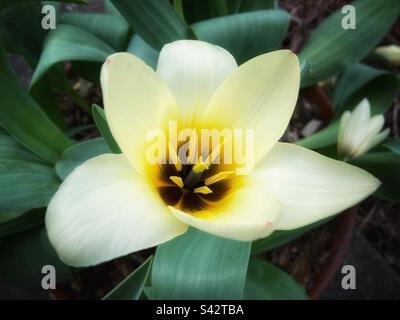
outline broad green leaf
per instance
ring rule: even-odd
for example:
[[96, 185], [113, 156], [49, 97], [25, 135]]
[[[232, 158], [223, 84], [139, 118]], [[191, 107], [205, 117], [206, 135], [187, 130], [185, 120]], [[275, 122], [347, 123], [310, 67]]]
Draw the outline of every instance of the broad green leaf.
[[69, 137], [73, 138], [75, 136], [84, 132], [88, 130], [91, 130], [96, 128], [96, 125], [94, 124], [85, 124], [87, 125], [82, 125], [74, 127], [66, 131], [66, 135]]
[[65, 25], [59, 24], [55, 30], [50, 32], [46, 38], [44, 46], [37, 68], [36, 68], [31, 81], [31, 86], [33, 86], [38, 79], [44, 75], [49, 68], [57, 63], [65, 61], [80, 61], [103, 62], [110, 55], [115, 52], [109, 45], [90, 33], [78, 27], [70, 25]]
[[159, 56], [159, 52], [153, 48], [142, 39], [139, 35], [136, 34], [132, 36], [132, 37], [127, 49], [127, 52], [129, 52], [135, 55], [143, 60], [144, 62], [155, 70], [156, 70], [158, 60]]
[[0, 193], [0, 212], [27, 210], [46, 206], [53, 195], [58, 188], [60, 182], [53, 168], [40, 164], [19, 160], [12, 160], [0, 159], [0, 185], [3, 186]]
[[164, 44], [180, 39], [193, 38], [193, 35], [190, 28], [182, 18], [178, 14], [167, 0], [112, 0], [113, 4], [117, 9], [125, 18], [132, 28], [136, 32], [149, 44], [156, 49], [160, 50]]
[[139, 267], [135, 270], [126, 278], [104, 297], [103, 300], [138, 300], [140, 297], [147, 279], [150, 272], [152, 261], [152, 255]]
[[355, 92], [345, 101], [343, 105], [340, 109], [340, 111], [349, 110], [353, 109], [363, 98], [367, 98], [369, 100], [371, 107], [371, 115], [384, 114], [389, 108], [393, 104], [396, 94], [398, 90], [396, 82], [396, 77], [392, 74], [384, 74], [377, 77], [373, 80], [368, 83], [363, 87]]
[[300, 65], [301, 79], [302, 79], [309, 73], [311, 69], [311, 65], [310, 61], [306, 58], [304, 60], [300, 61]]
[[387, 143], [386, 142], [384, 146], [392, 151], [397, 154], [400, 155], [400, 140], [397, 139], [397, 140]]
[[282, 10], [265, 10], [249, 12], [202, 21], [191, 26], [199, 39], [215, 44], [224, 48], [230, 52], [235, 58], [239, 64], [244, 62], [256, 56], [273, 50], [279, 47], [286, 33], [289, 22], [289, 17], [288, 13]]
[[55, 267], [56, 271], [56, 281], [59, 283], [71, 279], [71, 270], [64, 264], [60, 261], [56, 253], [49, 242], [46, 231], [44, 227], [39, 227], [31, 230], [0, 239], [0, 272], [2, 279], [12, 283], [18, 284], [23, 287], [32, 287], [41, 288], [41, 283], [43, 276], [42, 271], [42, 267], [46, 265], [51, 265]]
[[279, 1], [277, 0], [241, 0], [239, 11], [243, 12], [248, 11], [252, 11], [269, 9], [273, 9], [278, 7], [277, 2]]
[[66, 127], [64, 116], [60, 109], [59, 104], [54, 93], [50, 76], [50, 74], [47, 74], [41, 78], [31, 90], [30, 93], [31, 95], [46, 114], [60, 129], [64, 131]]
[[362, 168], [369, 172], [381, 181], [382, 184], [375, 194], [375, 195], [388, 200], [396, 201], [400, 201], [400, 155], [393, 152], [378, 152], [376, 153], [369, 153], [350, 160], [350, 163]]
[[76, 26], [94, 35], [106, 43], [117, 51], [124, 51], [127, 45], [129, 33], [129, 26], [125, 20], [121, 17], [113, 14], [91, 13], [82, 13], [70, 12], [61, 16], [59, 23]]
[[390, 73], [381, 69], [377, 69], [364, 64], [357, 63], [353, 65], [349, 68], [343, 73], [334, 89], [333, 96], [333, 103], [335, 107], [339, 107], [344, 105], [351, 95], [364, 86], [369, 82], [380, 76], [386, 74]]
[[228, 1], [227, 2], [227, 9], [230, 15], [231, 14], [235, 14], [239, 12], [240, 10], [241, 5], [243, 1], [244, 0], [230, 0]]
[[13, 220], [21, 216], [27, 212], [25, 211], [9, 211], [7, 212], [0, 212], [0, 224], [4, 224], [5, 223]]
[[308, 86], [333, 76], [367, 56], [370, 52], [381, 40], [388, 32], [400, 13], [400, 1], [396, 0], [386, 0], [382, 1], [370, 0], [359, 0], [352, 3], [356, 12], [356, 29], [342, 29], [341, 23], [344, 16], [340, 9], [327, 18], [324, 22], [315, 29], [306, 43], [300, 54], [300, 58], [308, 58], [313, 66], [312, 70], [305, 78], [302, 82], [302, 87]]
[[0, 159], [15, 160], [24, 160], [30, 162], [43, 163], [43, 160], [32, 153], [16, 141], [9, 135], [4, 133], [0, 133]]
[[[201, 0], [191, 1], [183, 0], [182, 3], [183, 9], [185, 16], [186, 21], [190, 24], [215, 17], [220, 15], [215, 9], [215, 5], [214, 0]], [[228, 6], [230, 2], [234, 0], [230, 0], [227, 3]]]
[[208, 0], [209, 4], [211, 13], [213, 16], [225, 16], [229, 14], [227, 6], [227, 1], [225, 0]]
[[[18, 3], [15, 5], [9, 6], [0, 12], [0, 38], [7, 52], [23, 55], [30, 66], [34, 67], [39, 59], [44, 39], [46, 35], [47, 31], [42, 28], [41, 23], [43, 16], [41, 13], [42, 5], [38, 0], [34, 2]], [[3, 2], [0, 2], [0, 11], [3, 6]]]
[[103, 137], [107, 143], [110, 149], [113, 153], [121, 153], [120, 149], [118, 145], [114, 139], [108, 126], [104, 111], [102, 108], [94, 104], [92, 107], [92, 112], [96, 125]]
[[185, 234], [159, 246], [156, 252], [153, 264], [151, 281], [154, 299], [170, 299], [174, 300], [185, 299], [241, 299], [243, 294], [251, 243], [231, 240], [218, 237], [190, 228]]
[[67, 147], [71, 145], [70, 141], [48, 117], [44, 113], [32, 98], [25, 91], [12, 71], [5, 54], [0, 47], [0, 124], [19, 142], [31, 151], [49, 162], [54, 162], [60, 157], [63, 150]]
[[253, 257], [249, 261], [248, 271], [244, 293], [244, 299], [251, 300], [304, 300], [308, 299], [305, 289], [298, 284], [290, 275], [266, 261]]
[[59, 177], [63, 180], [78, 166], [87, 160], [102, 154], [111, 153], [110, 149], [103, 138], [97, 138], [76, 144], [65, 150], [61, 158], [55, 165], [55, 169]]
[[300, 140], [296, 141], [296, 144], [309, 149], [317, 149], [333, 145], [337, 142], [337, 139], [339, 127], [339, 121], [335, 120], [330, 125], [323, 129], [307, 137]]
[[26, 213], [7, 223], [0, 225], [0, 238], [8, 236], [34, 228], [44, 223], [45, 212], [44, 209], [37, 209]]
[[122, 15], [120, 13], [112, 3], [111, 0], [105, 0], [104, 3], [105, 12], [107, 13], [116, 15], [122, 17]]
[[275, 231], [269, 236], [263, 239], [257, 240], [252, 243], [251, 254], [258, 254], [272, 250], [276, 248], [284, 245], [296, 239], [301, 236], [307, 232], [317, 228], [322, 225], [332, 220], [331, 216], [330, 218], [324, 219], [308, 225], [297, 229], [291, 230], [279, 230]]

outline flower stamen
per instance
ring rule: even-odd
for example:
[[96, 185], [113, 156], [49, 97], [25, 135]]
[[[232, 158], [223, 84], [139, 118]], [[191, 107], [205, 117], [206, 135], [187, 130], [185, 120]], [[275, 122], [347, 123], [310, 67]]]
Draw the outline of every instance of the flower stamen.
[[220, 172], [206, 179], [205, 180], [205, 186], [210, 185], [220, 181], [226, 179], [234, 173], [234, 171], [222, 171], [224, 172]]
[[194, 193], [208, 194], [212, 193], [212, 191], [209, 187], [205, 186], [202, 186], [194, 189]]
[[170, 176], [169, 179], [174, 183], [181, 188], [185, 187], [184, 186], [184, 184], [182, 178], [178, 176]]

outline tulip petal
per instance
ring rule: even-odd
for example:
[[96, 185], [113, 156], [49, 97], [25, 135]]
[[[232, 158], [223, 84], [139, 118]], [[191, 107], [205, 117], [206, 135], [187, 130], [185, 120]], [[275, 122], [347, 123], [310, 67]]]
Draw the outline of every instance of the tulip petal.
[[386, 139], [387, 134], [379, 135], [378, 139], [376, 136], [378, 135], [384, 124], [384, 119], [383, 115], [376, 115], [369, 119], [369, 121], [367, 131], [365, 136], [361, 144], [360, 144], [352, 155], [354, 157], [356, 157], [366, 152], [377, 144], [381, 142], [385, 137]]
[[202, 111], [207, 106], [210, 99], [218, 87], [228, 74], [237, 68], [236, 61], [230, 53], [223, 49], [214, 45], [205, 42], [193, 40], [181, 40], [165, 45], [161, 51], [157, 68], [157, 72], [160, 76], [168, 85], [175, 97], [180, 107], [185, 123], [189, 124], [198, 117], [198, 113]]
[[379, 144], [389, 135], [390, 131], [389, 127], [381, 132], [367, 139], [359, 148], [354, 156], [355, 157], [361, 155], [365, 153]]
[[357, 149], [367, 136], [369, 128], [370, 114], [370, 106], [369, 101], [365, 98], [357, 105], [349, 118], [345, 120], [345, 124], [343, 124], [343, 129], [341, 140], [342, 143], [341, 148], [343, 154], [352, 155], [356, 152]]
[[283, 204], [283, 211], [277, 225], [277, 229], [286, 230], [295, 229], [322, 219], [337, 213], [356, 204], [374, 192], [380, 184], [379, 180], [367, 172], [357, 167], [338, 161], [329, 158], [299, 146], [278, 142], [265, 158], [257, 166], [251, 178], [257, 187], [277, 197]]
[[108, 57], [101, 70], [101, 81], [105, 111], [107, 120], [111, 131], [121, 150], [132, 164], [140, 173], [145, 174], [147, 163], [145, 154], [149, 143], [146, 139], [148, 133], [153, 129], [164, 129], [169, 120], [179, 121], [179, 110], [172, 94], [162, 79], [148, 66], [140, 59], [128, 53], [117, 53]]
[[78, 267], [93, 265], [165, 242], [187, 231], [187, 226], [173, 216], [152, 187], [130, 164], [123, 155], [104, 154], [87, 161], [74, 170], [63, 183], [49, 204], [46, 215], [46, 225], [50, 241], [63, 261], [67, 264]]
[[172, 214], [183, 222], [188, 224], [201, 230], [215, 235], [241, 241], [251, 241], [256, 239], [265, 237], [274, 231], [276, 222], [280, 215], [282, 208], [281, 203], [273, 196], [256, 189], [243, 187], [227, 196], [224, 200], [209, 209], [193, 213], [186, 213], [173, 207], [169, 207]]
[[217, 90], [212, 98], [204, 116], [204, 122], [210, 127], [248, 129], [253, 129], [255, 137], [255, 162], [261, 159], [280, 138], [286, 129], [293, 112], [299, 92], [300, 76], [300, 69], [297, 56], [288, 50], [281, 50], [261, 55], [243, 64], [229, 75]]

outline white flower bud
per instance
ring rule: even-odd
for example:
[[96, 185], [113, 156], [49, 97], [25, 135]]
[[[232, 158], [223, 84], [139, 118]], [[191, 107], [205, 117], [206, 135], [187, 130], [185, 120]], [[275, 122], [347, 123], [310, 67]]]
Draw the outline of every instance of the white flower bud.
[[353, 112], [347, 111], [344, 112], [340, 120], [338, 143], [338, 154], [346, 158], [351, 158], [359, 156], [365, 153], [383, 141], [389, 135], [389, 128], [381, 132], [384, 124], [384, 119], [383, 115], [370, 116], [370, 102], [365, 98], [356, 106]]

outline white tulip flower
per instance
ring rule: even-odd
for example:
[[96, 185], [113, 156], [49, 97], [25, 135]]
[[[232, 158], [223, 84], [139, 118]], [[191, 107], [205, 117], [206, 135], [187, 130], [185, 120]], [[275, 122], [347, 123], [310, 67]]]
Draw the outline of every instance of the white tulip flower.
[[[285, 131], [295, 108], [300, 86], [300, 69], [297, 56], [286, 49], [260, 55], [238, 67], [232, 55], [222, 48], [200, 41], [181, 40], [167, 45], [161, 50], [156, 72], [138, 58], [128, 53], [117, 53], [109, 56], [102, 68], [101, 81], [106, 118], [113, 135], [123, 154], [104, 154], [91, 159], [76, 168], [62, 184], [48, 206], [46, 217], [46, 226], [50, 241], [63, 261], [72, 266], [90, 266], [166, 242], [186, 232], [190, 226], [215, 235], [241, 241], [250, 241], [268, 236], [275, 230], [288, 230], [298, 228], [340, 212], [364, 199], [376, 190], [380, 183], [375, 177], [360, 168], [329, 158], [299, 146], [278, 142]], [[146, 157], [149, 146], [146, 136], [151, 129], [164, 128], [171, 120], [178, 121], [181, 127], [195, 130], [216, 128], [220, 130], [241, 128], [254, 131], [254, 170], [246, 175], [234, 174], [237, 163], [226, 164], [211, 164], [204, 159], [214, 158], [214, 150], [203, 150], [189, 141], [189, 151], [199, 148], [205, 162], [184, 164], [175, 147], [169, 149], [170, 164], [150, 164]]]
[[338, 140], [338, 154], [345, 158], [351, 158], [359, 156], [365, 153], [383, 141], [388, 135], [390, 130], [386, 129], [381, 132], [384, 125], [384, 119], [383, 115], [376, 115], [372, 117], [370, 115], [370, 102], [365, 98], [356, 106], [353, 112], [347, 111], [344, 112], [340, 120]]

